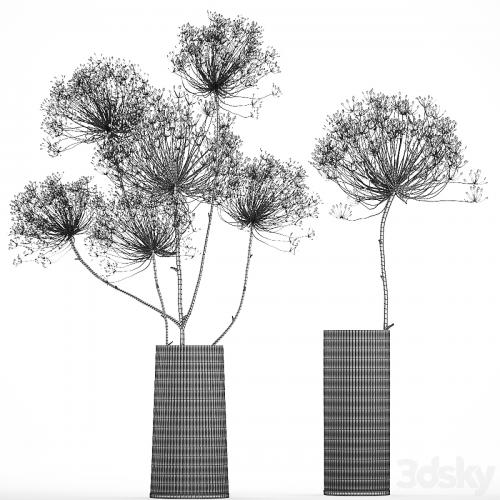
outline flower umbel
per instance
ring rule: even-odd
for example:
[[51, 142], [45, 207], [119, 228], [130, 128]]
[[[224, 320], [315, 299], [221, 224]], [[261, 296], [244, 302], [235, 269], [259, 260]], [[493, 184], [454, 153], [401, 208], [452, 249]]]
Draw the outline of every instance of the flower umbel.
[[[179, 35], [179, 45], [177, 51], [170, 55], [175, 72], [181, 76], [191, 92], [204, 97], [215, 96], [220, 103], [231, 106], [229, 101], [236, 97], [246, 98], [253, 106], [265, 96], [257, 97], [245, 94], [247, 91], [258, 86], [260, 80], [269, 74], [279, 72], [276, 50], [269, 48], [263, 48], [262, 36], [263, 30], [258, 24], [243, 17], [231, 19], [214, 12], [208, 12], [209, 22], [208, 26], [195, 27], [188, 23], [181, 27]], [[274, 87], [271, 93], [278, 94], [278, 89]]]
[[[136, 192], [127, 194], [127, 198], [117, 193], [100, 204], [95, 220], [87, 240], [93, 254], [103, 259], [108, 272], [113, 272], [118, 268], [128, 268], [134, 265], [143, 271], [149, 264], [153, 254], [159, 257], [170, 257], [175, 255], [175, 221], [179, 222], [179, 216], [175, 217], [173, 205], [168, 203], [158, 203]], [[187, 223], [183, 218], [182, 231], [186, 230]]]
[[[159, 103], [147, 122], [137, 129], [128, 140], [128, 150], [120, 162], [119, 166], [125, 183], [133, 188], [160, 200], [171, 198], [175, 195], [187, 201], [195, 200], [208, 201], [220, 195], [219, 182], [221, 173], [238, 149], [240, 141], [231, 131], [231, 119], [223, 120], [219, 135], [218, 162], [214, 160], [216, 144], [211, 127], [213, 109], [207, 108], [201, 109], [199, 100], [181, 92], [172, 92], [166, 100]], [[112, 169], [117, 165], [106, 160], [107, 169]], [[100, 156], [106, 158], [106, 152]]]
[[128, 133], [144, 119], [151, 102], [158, 98], [158, 92], [153, 89], [135, 66], [118, 59], [108, 58], [91, 58], [86, 63], [77, 68], [69, 79], [60, 78], [54, 82], [50, 92], [50, 97], [43, 102], [42, 107], [44, 117], [42, 126], [48, 136], [46, 143], [49, 153], [56, 155], [83, 143], [90, 144], [100, 143], [105, 140], [115, 139]]
[[351, 218], [352, 214], [352, 209], [350, 204], [340, 202], [333, 205], [330, 211], [330, 214], [339, 219], [345, 220], [349, 220]]
[[311, 194], [305, 182], [306, 174], [301, 166], [291, 161], [283, 162], [267, 153], [262, 153], [259, 157], [251, 159], [245, 157], [231, 172], [227, 184], [228, 196], [223, 205], [223, 209], [231, 218], [230, 223], [242, 228], [249, 227], [265, 238], [265, 233], [278, 234], [280, 230], [289, 226], [300, 225], [304, 219], [316, 216], [318, 199], [315, 195]]
[[343, 109], [328, 118], [325, 137], [318, 140], [313, 156], [313, 162], [316, 168], [328, 178], [333, 179], [346, 194], [365, 206], [372, 208], [389, 199], [393, 194], [405, 202], [409, 200], [428, 200], [438, 195], [457, 174], [464, 165], [462, 145], [456, 134], [456, 123], [444, 115], [430, 97], [412, 100], [400, 95], [389, 96], [371, 91], [364, 94], [362, 98], [347, 102]]
[[466, 194], [465, 202], [466, 201], [470, 203], [479, 203], [484, 200], [487, 199], [484, 195], [484, 189], [480, 186], [476, 184], [474, 184], [469, 187], [469, 191]]
[[13, 223], [10, 231], [11, 239], [10, 248], [20, 251], [15, 261], [17, 263], [30, 256], [37, 262], [46, 265], [50, 263], [49, 256], [64, 248], [70, 240], [78, 234], [85, 232], [89, 229], [92, 221], [98, 196], [97, 191], [89, 185], [91, 178], [83, 177], [74, 182], [62, 183], [60, 174], [52, 174], [41, 182], [30, 182], [23, 191], [15, 197], [11, 203], [11, 215]]

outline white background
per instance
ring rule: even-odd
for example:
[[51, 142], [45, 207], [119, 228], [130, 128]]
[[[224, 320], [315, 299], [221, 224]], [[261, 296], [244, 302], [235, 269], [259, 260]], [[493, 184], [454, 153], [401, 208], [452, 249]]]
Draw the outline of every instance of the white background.
[[[252, 2], [85, 1], [5, 2], [1, 9], [1, 209], [2, 323], [0, 345], [0, 498], [98, 496], [147, 498], [149, 486], [155, 344], [163, 342], [162, 321], [158, 315], [96, 281], [69, 254], [45, 270], [33, 263], [12, 267], [13, 254], [8, 252], [8, 201], [30, 180], [40, 180], [53, 171], [64, 171], [69, 178], [93, 173], [85, 146], [54, 160], [41, 150], [40, 103], [48, 94], [52, 77], [70, 73], [93, 53], [126, 58], [140, 65], [156, 86], [168, 88], [180, 82], [171, 74], [167, 54], [175, 46], [178, 27], [185, 22], [204, 24], [207, 7], [228, 16], [245, 15], [264, 26], [266, 42], [279, 50], [282, 73], [276, 77], [283, 97], [265, 102], [259, 120], [238, 121], [246, 153], [257, 154], [260, 147], [284, 159], [293, 158], [308, 168], [311, 186], [323, 197], [320, 219], [314, 222], [317, 237], [300, 245], [295, 256], [256, 243], [247, 296], [242, 315], [225, 341], [230, 489], [233, 497], [322, 494], [322, 329], [382, 327], [382, 302], [377, 243], [378, 219], [346, 224], [327, 214], [331, 204], [345, 198], [309, 165], [310, 155], [325, 120], [347, 98], [368, 89], [432, 96], [457, 123], [470, 167], [483, 169], [489, 179], [488, 200], [480, 205], [458, 204], [395, 203], [388, 218], [386, 239], [392, 330], [392, 492], [396, 494], [473, 494], [472, 488], [403, 488], [404, 469], [397, 461], [410, 459], [425, 467], [437, 455], [442, 465], [454, 466], [458, 456], [468, 465], [498, 466], [500, 449], [498, 392], [499, 176], [498, 160], [500, 103], [499, 40], [500, 2], [491, 1], [340, 1]], [[221, 331], [238, 305], [247, 236], [216, 219], [198, 304], [187, 333], [188, 343], [210, 342]], [[121, 283], [144, 296], [156, 300], [150, 268], [142, 277]], [[161, 277], [170, 311], [175, 301], [173, 272], [164, 264]], [[487, 493], [500, 494], [500, 474], [498, 470]], [[185, 264], [191, 284], [196, 262]]]

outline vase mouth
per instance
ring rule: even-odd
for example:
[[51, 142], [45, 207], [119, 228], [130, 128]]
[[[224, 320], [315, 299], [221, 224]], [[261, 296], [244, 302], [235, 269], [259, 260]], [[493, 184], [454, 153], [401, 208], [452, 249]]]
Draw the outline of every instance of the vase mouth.
[[176, 344], [167, 345], [165, 344], [156, 345], [156, 350], [180, 350], [203, 351], [212, 351], [223, 350], [223, 345], [218, 344], [214, 345], [210, 344], [199, 344], [201, 345], [193, 344], [182, 345]]
[[354, 333], [352, 334], [359, 333], [390, 333], [390, 329], [368, 329], [364, 328], [366, 329], [327, 329], [323, 330], [324, 335], [325, 334], [347, 333]]
[[336, 490], [330, 490], [324, 489], [324, 496], [390, 496], [390, 490], [383, 490], [379, 491], [369, 490], [364, 491]]

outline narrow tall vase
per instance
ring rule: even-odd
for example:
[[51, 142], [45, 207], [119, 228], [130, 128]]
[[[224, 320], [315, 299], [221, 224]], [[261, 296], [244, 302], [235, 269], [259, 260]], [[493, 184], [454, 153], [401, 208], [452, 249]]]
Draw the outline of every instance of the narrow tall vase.
[[390, 495], [390, 335], [389, 330], [325, 330], [324, 335], [324, 495]]
[[202, 345], [174, 346], [158, 345], [156, 349], [156, 356], [151, 481], [150, 498], [227, 498], [229, 494], [228, 481], [224, 364], [223, 345], [208, 346]]

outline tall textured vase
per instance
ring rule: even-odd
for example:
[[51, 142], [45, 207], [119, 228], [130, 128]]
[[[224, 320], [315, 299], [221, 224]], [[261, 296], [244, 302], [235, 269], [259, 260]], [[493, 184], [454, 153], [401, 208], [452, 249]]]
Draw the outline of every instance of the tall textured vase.
[[324, 334], [324, 495], [390, 495], [390, 334], [388, 330], [326, 330]]
[[158, 345], [156, 349], [156, 357], [151, 482], [150, 498], [225, 498], [229, 497], [226, 433], [226, 419], [223, 346], [200, 345], [174, 346]]

